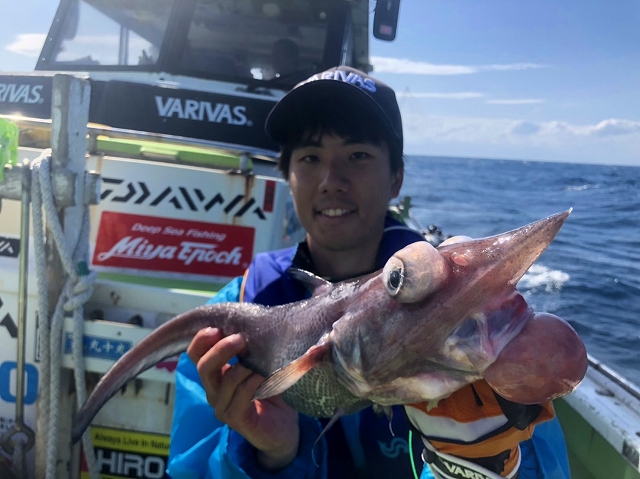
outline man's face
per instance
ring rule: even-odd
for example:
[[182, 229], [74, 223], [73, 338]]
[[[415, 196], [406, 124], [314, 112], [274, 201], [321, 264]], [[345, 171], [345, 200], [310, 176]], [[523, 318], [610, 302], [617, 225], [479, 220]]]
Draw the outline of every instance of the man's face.
[[389, 149], [386, 144], [358, 143], [335, 135], [325, 134], [313, 138], [293, 150], [290, 163], [289, 180], [297, 214], [307, 233], [307, 239], [312, 252], [318, 248], [334, 252], [342, 252], [367, 246], [377, 249], [384, 226], [384, 219], [389, 201], [398, 195], [403, 179], [402, 171], [393, 176], [390, 167]]

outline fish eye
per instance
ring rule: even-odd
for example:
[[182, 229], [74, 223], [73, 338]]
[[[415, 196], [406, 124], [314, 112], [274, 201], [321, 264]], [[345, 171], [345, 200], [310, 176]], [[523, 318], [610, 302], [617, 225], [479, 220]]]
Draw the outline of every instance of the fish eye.
[[394, 254], [386, 263], [382, 272], [382, 279], [386, 292], [396, 301], [402, 303], [416, 303], [425, 299], [443, 285], [448, 277], [448, 269], [446, 261], [433, 246], [425, 241], [411, 244]]
[[402, 261], [395, 257], [391, 257], [383, 269], [383, 281], [386, 289], [389, 295], [394, 298], [399, 294], [402, 288], [404, 280], [404, 265]]
[[394, 269], [390, 274], [388, 279], [390, 288], [397, 289], [400, 285], [402, 279], [402, 275], [398, 269]]

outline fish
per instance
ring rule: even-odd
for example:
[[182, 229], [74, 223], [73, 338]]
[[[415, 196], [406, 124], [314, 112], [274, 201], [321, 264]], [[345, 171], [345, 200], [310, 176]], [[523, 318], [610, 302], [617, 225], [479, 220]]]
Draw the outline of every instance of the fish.
[[567, 394], [575, 389], [587, 373], [587, 353], [582, 340], [569, 323], [552, 314], [534, 312], [516, 288], [517, 282], [554, 239], [572, 210], [567, 210], [502, 234], [440, 245], [437, 249], [425, 241], [416, 242], [395, 253], [380, 271], [333, 284], [306, 271], [292, 269], [288, 272], [314, 292], [310, 298], [290, 304], [270, 307], [247, 303], [222, 303], [200, 306], [164, 322], [113, 364], [75, 415], [72, 430], [72, 443], [78, 441], [102, 406], [130, 380], [161, 361], [185, 351], [198, 330], [209, 327], [219, 328], [224, 336], [241, 332], [248, 346], [237, 358], [242, 365], [266, 377], [253, 398], [262, 399], [280, 394], [293, 409], [313, 417], [334, 417], [338, 414], [350, 414], [371, 405], [383, 409], [395, 405], [427, 402], [432, 405], [468, 384], [483, 378], [502, 397], [523, 404], [541, 403]]

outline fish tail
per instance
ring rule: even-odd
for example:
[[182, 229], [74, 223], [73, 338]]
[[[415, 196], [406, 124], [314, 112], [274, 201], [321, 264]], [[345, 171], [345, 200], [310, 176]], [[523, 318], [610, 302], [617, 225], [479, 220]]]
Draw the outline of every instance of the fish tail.
[[238, 304], [221, 303], [196, 308], [173, 318], [155, 329], [121, 357], [117, 360], [101, 379], [85, 403], [78, 411], [74, 418], [72, 432], [72, 444], [78, 442], [87, 428], [102, 406], [130, 380], [165, 359], [186, 351], [189, 344], [198, 331], [206, 327], [222, 327], [229, 322], [229, 316], [237, 318], [242, 311]]

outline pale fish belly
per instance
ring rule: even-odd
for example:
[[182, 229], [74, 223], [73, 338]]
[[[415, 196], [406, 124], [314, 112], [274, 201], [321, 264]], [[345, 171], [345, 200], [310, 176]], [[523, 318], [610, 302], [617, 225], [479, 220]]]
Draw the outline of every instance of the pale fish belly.
[[428, 373], [423, 373], [412, 377], [395, 379], [389, 383], [371, 388], [367, 396], [372, 402], [385, 406], [416, 403], [427, 401], [437, 401], [447, 397], [457, 390], [466, 385], [482, 378], [482, 374], [467, 372], [453, 375], [449, 372], [436, 371]]

